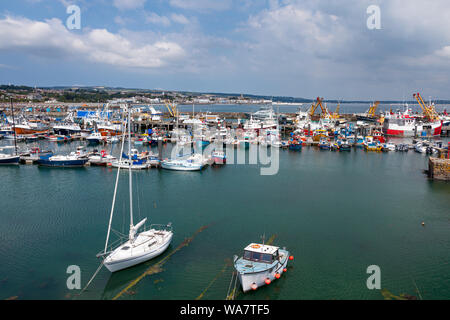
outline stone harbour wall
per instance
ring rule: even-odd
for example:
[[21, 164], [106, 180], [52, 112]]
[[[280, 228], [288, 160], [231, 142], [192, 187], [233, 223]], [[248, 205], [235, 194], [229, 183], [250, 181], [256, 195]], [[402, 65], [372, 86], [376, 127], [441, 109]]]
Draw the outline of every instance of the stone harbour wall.
[[450, 159], [443, 159], [430, 157], [429, 160], [429, 167], [428, 172], [429, 176], [433, 179], [438, 180], [450, 181]]

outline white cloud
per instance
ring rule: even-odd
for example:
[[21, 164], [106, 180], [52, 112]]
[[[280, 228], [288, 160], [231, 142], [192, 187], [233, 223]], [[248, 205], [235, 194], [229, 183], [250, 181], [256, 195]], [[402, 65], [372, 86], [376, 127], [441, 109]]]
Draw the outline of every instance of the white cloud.
[[120, 67], [145, 68], [157, 68], [166, 66], [179, 60], [184, 57], [185, 51], [178, 43], [161, 39], [150, 43], [149, 39], [144, 39], [140, 42], [133, 42], [122, 35], [112, 33], [105, 29], [91, 29], [80, 35], [67, 30], [59, 19], [53, 19], [42, 22], [21, 18], [6, 17], [0, 21], [0, 49], [48, 58], [52, 57], [78, 59]]
[[170, 0], [169, 2], [172, 7], [188, 10], [193, 10], [202, 12], [209, 11], [221, 11], [226, 10], [231, 8], [232, 2], [231, 0]]
[[188, 24], [191, 22], [185, 16], [181, 14], [177, 14], [173, 13], [171, 16], [172, 21], [176, 22], [174, 23], [184, 24]]
[[169, 18], [165, 16], [161, 16], [153, 12], [151, 12], [146, 14], [146, 22], [160, 25], [168, 27], [166, 26], [168, 26], [172, 23], [171, 22]]
[[131, 10], [139, 8], [142, 8], [145, 4], [146, 0], [114, 0], [112, 4], [120, 10]]
[[450, 58], [450, 46], [446, 46], [436, 51], [436, 55], [440, 57], [446, 58]]

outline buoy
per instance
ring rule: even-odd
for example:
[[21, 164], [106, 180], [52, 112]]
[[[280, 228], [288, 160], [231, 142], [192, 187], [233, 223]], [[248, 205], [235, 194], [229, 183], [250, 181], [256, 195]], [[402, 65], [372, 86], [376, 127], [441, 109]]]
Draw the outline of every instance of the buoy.
[[276, 273], [275, 276], [276, 279], [278, 279], [282, 276], [278, 273]]
[[256, 283], [254, 283], [251, 285], [251, 289], [253, 290], [257, 290], [257, 286]]
[[425, 222], [420, 223], [422, 224], [423, 227], [425, 224]]
[[285, 268], [284, 267], [283, 272], [287, 272], [287, 268]]
[[289, 256], [289, 260], [292, 260], [290, 261], [294, 260], [294, 258], [291, 254], [291, 256]]
[[272, 281], [268, 278], [267, 279], [266, 277], [265, 282], [268, 286], [271, 282]]

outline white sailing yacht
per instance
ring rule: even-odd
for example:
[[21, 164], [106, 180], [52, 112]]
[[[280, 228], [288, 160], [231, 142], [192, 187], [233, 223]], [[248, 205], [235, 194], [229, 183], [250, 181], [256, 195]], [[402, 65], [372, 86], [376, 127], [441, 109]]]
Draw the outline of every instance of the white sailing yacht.
[[[103, 263], [112, 273], [141, 263], [149, 260], [159, 255], [165, 251], [170, 244], [173, 236], [173, 233], [171, 224], [165, 225], [160, 225], [152, 224], [147, 231], [144, 226], [148, 218], [145, 218], [134, 226], [133, 217], [132, 177], [131, 165], [128, 167], [129, 175], [130, 213], [130, 228], [127, 240], [114, 249], [108, 250], [108, 245], [116, 197], [120, 171], [120, 166], [118, 169], [110, 217], [104, 251], [96, 256], [101, 257], [106, 256]], [[130, 124], [130, 108], [128, 108], [128, 129], [129, 141], [131, 141]], [[121, 156], [123, 152], [124, 140], [122, 139]], [[144, 227], [144, 231], [138, 232], [141, 227]], [[131, 147], [129, 142], [128, 146], [130, 155]]]

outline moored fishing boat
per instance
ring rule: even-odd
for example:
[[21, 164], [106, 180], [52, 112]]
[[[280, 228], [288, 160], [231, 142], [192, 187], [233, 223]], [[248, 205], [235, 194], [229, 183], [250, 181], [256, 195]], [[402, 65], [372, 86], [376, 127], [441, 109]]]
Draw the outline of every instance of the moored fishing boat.
[[38, 147], [34, 147], [29, 150], [22, 153], [21, 153], [20, 157], [20, 161], [23, 162], [30, 161], [34, 162], [38, 161], [41, 157], [49, 157], [53, 155], [53, 152], [50, 150], [42, 150]]
[[3, 151], [11, 150], [15, 150], [16, 148], [13, 146], [6, 146], [4, 147], [0, 147], [0, 165], [15, 165], [19, 164], [20, 158], [20, 156], [16, 154], [8, 153], [3, 153]]
[[163, 169], [179, 171], [199, 171], [203, 169], [205, 165], [202, 155], [198, 154], [193, 155], [186, 158], [174, 159], [168, 159], [161, 161], [161, 166]]
[[351, 151], [351, 145], [347, 139], [341, 139], [337, 141], [339, 151]]
[[320, 141], [318, 145], [321, 151], [322, 150], [330, 150], [330, 146], [331, 148], [329, 141], [326, 139], [322, 138], [321, 140], [320, 138]]
[[73, 153], [72, 153], [68, 155], [58, 155], [47, 157], [42, 157], [37, 161], [38, 165], [42, 166], [51, 167], [63, 167], [61, 168], [68, 167], [66, 168], [82, 167], [87, 163], [89, 159], [86, 157], [80, 157]]
[[364, 143], [364, 147], [365, 151], [376, 151], [374, 152], [382, 151], [382, 146], [378, 141], [374, 140], [372, 136], [367, 136]]
[[286, 249], [281, 249], [278, 247], [264, 244], [250, 243], [244, 250], [243, 257], [239, 258], [235, 255], [234, 260], [234, 264], [243, 292], [247, 292], [251, 290], [256, 290], [261, 287], [269, 284], [273, 281], [280, 278], [283, 273], [287, 271], [287, 266], [288, 260], [293, 260], [293, 258]]
[[105, 150], [101, 150], [101, 152], [94, 152], [89, 155], [89, 161], [91, 165], [98, 166], [105, 166], [117, 160], [117, 158], [111, 155], [107, 154]]
[[289, 150], [295, 151], [299, 151], [302, 150], [302, 142], [301, 140], [291, 139], [289, 142]]
[[222, 150], [214, 150], [212, 153], [212, 159], [215, 165], [221, 165], [226, 164], [226, 156], [224, 151]]
[[104, 141], [105, 138], [98, 132], [93, 132], [93, 133], [86, 137], [86, 141], [90, 144], [98, 144]]

